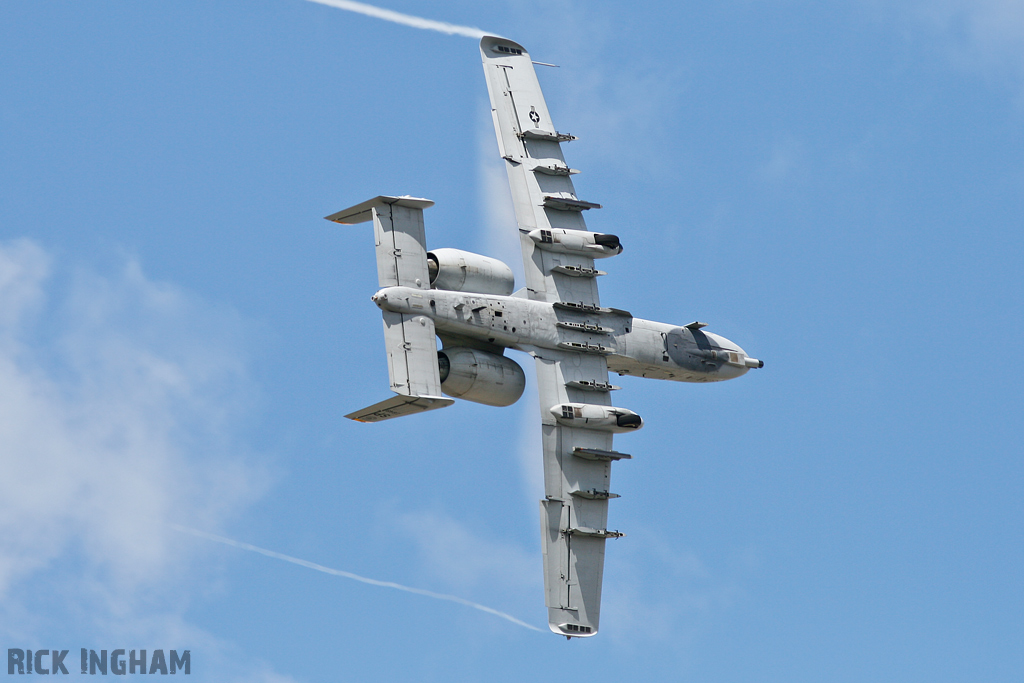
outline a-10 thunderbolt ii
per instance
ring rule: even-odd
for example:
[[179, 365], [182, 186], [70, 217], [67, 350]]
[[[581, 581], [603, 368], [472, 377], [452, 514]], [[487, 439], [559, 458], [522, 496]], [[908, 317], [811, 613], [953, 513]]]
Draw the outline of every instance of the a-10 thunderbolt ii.
[[730, 340], [704, 330], [704, 322], [681, 325], [640, 320], [624, 310], [602, 306], [598, 296], [596, 260], [616, 256], [624, 250], [617, 235], [587, 231], [582, 212], [601, 207], [577, 197], [560, 144], [575, 138], [554, 129], [529, 54], [520, 44], [499, 37], [483, 37], [480, 46], [500, 155], [505, 160], [519, 231], [527, 285], [515, 293], [511, 269], [499, 260], [457, 249], [426, 249], [423, 212], [433, 201], [405, 196], [380, 196], [326, 218], [344, 224], [373, 221], [380, 290], [371, 299], [382, 309], [390, 385], [396, 396], [346, 416], [362, 422], [374, 422], [452, 405], [454, 397], [494, 406], [509, 406], [518, 400], [526, 387], [523, 368], [503, 354], [507, 348], [530, 354], [535, 360], [541, 413], [545, 496], [540, 504], [545, 595], [551, 631], [570, 637], [590, 637], [598, 632], [605, 542], [624, 534], [608, 529], [607, 517], [612, 464], [632, 456], [612, 449], [613, 434], [638, 430], [644, 423], [636, 412], [612, 405], [609, 373], [688, 382], [711, 382], [735, 378], [764, 365]]

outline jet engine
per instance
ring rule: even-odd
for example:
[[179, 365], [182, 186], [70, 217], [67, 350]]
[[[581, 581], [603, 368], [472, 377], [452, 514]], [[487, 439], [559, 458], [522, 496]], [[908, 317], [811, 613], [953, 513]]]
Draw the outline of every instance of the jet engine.
[[525, 387], [525, 374], [521, 367], [511, 359], [481, 350], [461, 347], [453, 347], [438, 351], [438, 363], [442, 391], [450, 396], [488, 405], [504, 407], [515, 403], [521, 396]]
[[428, 252], [427, 257], [431, 286], [437, 289], [506, 296], [514, 291], [514, 276], [509, 266], [496, 259], [456, 249], [443, 248]]

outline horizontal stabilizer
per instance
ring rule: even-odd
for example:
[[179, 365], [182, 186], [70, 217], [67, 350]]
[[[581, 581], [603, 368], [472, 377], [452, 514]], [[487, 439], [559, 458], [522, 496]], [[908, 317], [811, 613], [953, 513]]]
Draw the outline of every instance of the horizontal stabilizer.
[[384, 205], [400, 206], [412, 209], [424, 209], [433, 206], [434, 202], [430, 200], [408, 196], [380, 196], [325, 217], [328, 220], [342, 224], [356, 224], [372, 220], [372, 209]]
[[345, 416], [350, 419], [364, 423], [376, 422], [411, 414], [427, 411], [448, 406], [454, 403], [453, 399], [437, 396], [412, 396], [399, 394], [391, 398]]

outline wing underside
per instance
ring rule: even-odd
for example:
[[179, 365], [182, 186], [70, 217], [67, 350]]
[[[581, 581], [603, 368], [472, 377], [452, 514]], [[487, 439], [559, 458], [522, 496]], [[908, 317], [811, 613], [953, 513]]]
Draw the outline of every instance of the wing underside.
[[542, 440], [544, 448], [544, 499], [541, 503], [541, 528], [544, 557], [544, 583], [549, 625], [555, 632], [590, 636], [597, 632], [601, 607], [601, 584], [604, 567], [604, 546], [606, 539], [615, 533], [607, 531], [612, 455], [611, 433], [592, 429], [570, 427], [558, 424], [549, 409], [556, 404], [571, 402], [610, 404], [609, 394], [570, 388], [570, 382], [588, 382], [607, 385], [608, 371], [603, 356], [545, 350], [535, 352], [542, 416]]
[[554, 229], [587, 230], [582, 212], [600, 206], [578, 199], [570, 176], [578, 172], [567, 167], [560, 144], [575, 138], [555, 130], [529, 55], [520, 45], [502, 38], [484, 37], [480, 46], [500, 153], [504, 158], [520, 234], [529, 298], [561, 305], [561, 310], [586, 311], [585, 319], [558, 328], [567, 350], [527, 349], [535, 358], [542, 423], [545, 496], [540, 505], [546, 603], [551, 631], [579, 638], [596, 634], [599, 625], [605, 546], [607, 539], [622, 535], [607, 528], [608, 500], [617, 496], [609, 491], [611, 462], [630, 456], [612, 451], [612, 432], [560, 424], [550, 409], [565, 403], [611, 405], [607, 363], [600, 353], [572, 351], [569, 345], [575, 342], [590, 350], [599, 348], [601, 339], [580, 336], [581, 322], [591, 331], [604, 329], [591, 316], [601, 311], [593, 257], [541, 249], [527, 234], [532, 231]]
[[611, 432], [560, 425], [550, 411], [551, 406], [568, 403], [611, 404], [607, 391], [592, 391], [574, 388], [578, 386], [607, 386], [607, 366], [604, 357], [561, 351], [534, 350], [541, 407], [545, 497], [541, 504], [541, 525], [546, 602], [551, 630], [568, 635], [588, 636], [597, 632], [599, 624], [605, 541], [620, 534], [607, 529], [608, 501], [615, 496], [610, 489], [611, 462], [627, 456], [613, 452]]
[[505, 160], [516, 217], [520, 228], [527, 287], [531, 298], [544, 301], [570, 301], [593, 305], [599, 305], [596, 281], [591, 277], [574, 277], [552, 269], [558, 266], [574, 266], [593, 271], [593, 258], [558, 254], [539, 249], [525, 233], [537, 229], [563, 228], [577, 230], [587, 230], [582, 212], [598, 205], [578, 200], [570, 175], [576, 172], [565, 163], [560, 143], [575, 138], [558, 132], [552, 122], [529, 55], [519, 44], [501, 38], [487, 37], [481, 41], [481, 52], [492, 109], [492, 115], [501, 155]]

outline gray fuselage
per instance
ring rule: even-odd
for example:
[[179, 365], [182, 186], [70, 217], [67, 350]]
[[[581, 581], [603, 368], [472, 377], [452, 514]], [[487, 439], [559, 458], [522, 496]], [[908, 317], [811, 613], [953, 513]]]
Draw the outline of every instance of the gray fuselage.
[[703, 331], [695, 325], [684, 327], [634, 318], [627, 312], [616, 309], [579, 306], [537, 301], [519, 297], [477, 294], [432, 289], [428, 290], [400, 286], [381, 289], [371, 298], [382, 309], [412, 316], [422, 316], [433, 320], [437, 334], [443, 338], [460, 339], [500, 348], [509, 348], [529, 352], [531, 348], [560, 349], [605, 355], [609, 370], [618, 374], [688, 382], [714, 382], [740, 377], [758, 362], [748, 358], [742, 348], [724, 337]]

